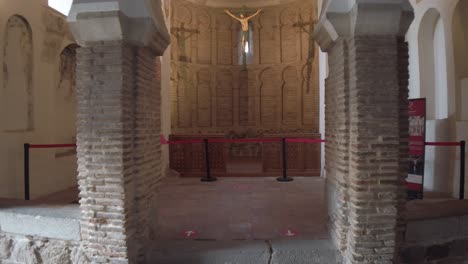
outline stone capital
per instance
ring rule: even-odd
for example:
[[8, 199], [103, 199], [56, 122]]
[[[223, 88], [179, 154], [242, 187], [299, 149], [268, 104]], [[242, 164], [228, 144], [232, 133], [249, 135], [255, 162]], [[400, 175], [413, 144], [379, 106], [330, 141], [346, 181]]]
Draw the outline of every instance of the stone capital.
[[[387, 35], [404, 36], [406, 33], [413, 19], [413, 10], [409, 0], [354, 0], [350, 6], [351, 1], [335, 0], [331, 0], [323, 13], [314, 33], [317, 40], [320, 46], [324, 51], [328, 50], [339, 37], [349, 37], [361, 35]], [[343, 2], [342, 6], [339, 2]]]
[[93, 43], [104, 41], [124, 41], [132, 44], [149, 48], [158, 55], [162, 55], [169, 44], [170, 40], [170, 36], [165, 23], [160, 0], [74, 0], [68, 19], [70, 29], [79, 45], [83, 46], [87, 46]]

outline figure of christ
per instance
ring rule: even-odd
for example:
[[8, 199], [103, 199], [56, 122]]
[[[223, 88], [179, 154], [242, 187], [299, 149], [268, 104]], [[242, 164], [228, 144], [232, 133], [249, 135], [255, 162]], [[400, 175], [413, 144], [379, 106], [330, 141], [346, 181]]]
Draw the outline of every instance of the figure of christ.
[[246, 17], [241, 13], [238, 18], [237, 16], [236, 16], [232, 13], [229, 10], [225, 9], [225, 13], [237, 20], [241, 23], [243, 35], [242, 33], [242, 48], [245, 49], [246, 43], [248, 38], [249, 28], [249, 20], [258, 15], [262, 10], [263, 9], [258, 9], [254, 14]]
[[181, 23], [181, 24], [180, 28], [172, 28], [171, 33], [176, 37], [180, 54], [179, 59], [185, 61], [187, 60], [186, 51], [186, 47], [185, 43], [187, 39], [189, 39], [192, 35], [197, 34], [200, 32], [197, 30], [190, 29], [186, 29], [184, 23]]

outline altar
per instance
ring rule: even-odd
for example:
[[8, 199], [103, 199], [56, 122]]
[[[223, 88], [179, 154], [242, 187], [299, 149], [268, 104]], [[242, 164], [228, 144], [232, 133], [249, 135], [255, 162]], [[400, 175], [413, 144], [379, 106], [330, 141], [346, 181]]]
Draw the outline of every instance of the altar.
[[[218, 177], [259, 177], [278, 176], [282, 175], [282, 142], [265, 142], [253, 143], [249, 142], [247, 143], [209, 143], [210, 166], [212, 175]], [[288, 175], [293, 176], [320, 176], [321, 152], [321, 144], [287, 143], [287, 157]], [[202, 177], [206, 174], [204, 145], [199, 143], [193, 144], [170, 145], [170, 165], [171, 169], [177, 171], [183, 177]], [[227, 137], [223, 135], [206, 135], [202, 136], [182, 135], [171, 135], [169, 140], [188, 140], [209, 138], [210, 139], [220, 139]], [[281, 135], [290, 138], [303, 138], [320, 139], [320, 134], [306, 134], [296, 135]], [[278, 137], [278, 135], [263, 135], [263, 138], [273, 138]]]

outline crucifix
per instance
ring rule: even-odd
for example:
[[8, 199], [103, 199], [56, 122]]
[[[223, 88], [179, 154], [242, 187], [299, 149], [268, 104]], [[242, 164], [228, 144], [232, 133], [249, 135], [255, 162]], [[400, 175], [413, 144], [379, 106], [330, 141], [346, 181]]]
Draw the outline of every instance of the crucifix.
[[239, 16], [237, 16], [227, 9], [224, 10], [224, 12], [241, 23], [242, 29], [242, 47], [245, 54], [245, 49], [249, 33], [249, 20], [258, 15], [259, 15], [262, 10], [263, 9], [258, 9], [255, 13], [249, 16], [246, 16], [249, 11], [245, 5], [244, 5], [240, 11], [238, 12]]
[[182, 21], [180, 28], [171, 28], [171, 33], [176, 37], [178, 45], [178, 48], [181, 53], [179, 57], [180, 59], [181, 60], [186, 61], [187, 59], [186, 52], [185, 41], [195, 34], [199, 34], [199, 30], [193, 29], [189, 29], [185, 28], [185, 25]]
[[294, 27], [298, 27], [307, 34], [308, 34], [309, 38], [309, 47], [308, 51], [307, 68], [307, 87], [306, 92], [309, 93], [310, 87], [310, 82], [312, 71], [312, 65], [315, 58], [315, 40], [313, 36], [314, 27], [317, 21], [312, 19], [312, 17], [310, 22], [305, 22], [302, 17], [302, 15], [301, 14], [299, 22], [293, 24]]

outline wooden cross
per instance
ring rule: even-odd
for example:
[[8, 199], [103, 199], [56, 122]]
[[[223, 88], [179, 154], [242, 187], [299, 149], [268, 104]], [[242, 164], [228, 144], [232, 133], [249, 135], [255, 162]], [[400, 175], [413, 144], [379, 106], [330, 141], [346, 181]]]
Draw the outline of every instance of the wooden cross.
[[236, 10], [238, 11], [233, 11], [230, 13], [237, 15], [241, 15], [241, 14], [245, 16], [248, 16], [249, 14], [253, 14], [258, 11], [257, 10], [257, 9], [248, 8], [246, 5], [244, 5], [239, 9]]
[[[171, 28], [171, 33], [175, 35], [179, 41], [184, 41], [189, 38], [194, 34], [196, 34], [200, 33], [199, 30], [193, 29], [189, 29], [185, 28], [184, 22], [183, 24], [182, 22], [180, 28], [174, 28], [176, 27]], [[187, 34], [188, 33], [190, 34]]]
[[304, 32], [309, 33], [310, 33], [310, 29], [308, 30], [307, 31], [307, 26], [313, 26], [318, 21], [314, 20], [313, 20], [309, 22], [304, 21], [301, 14], [299, 21], [293, 24], [293, 27], [300, 27]]

